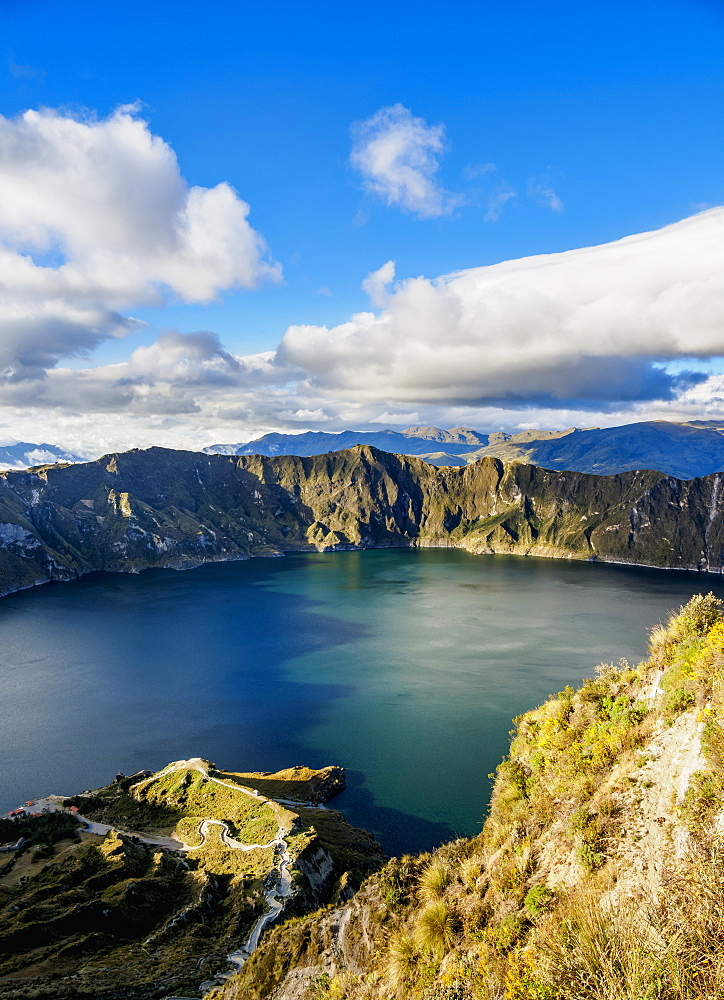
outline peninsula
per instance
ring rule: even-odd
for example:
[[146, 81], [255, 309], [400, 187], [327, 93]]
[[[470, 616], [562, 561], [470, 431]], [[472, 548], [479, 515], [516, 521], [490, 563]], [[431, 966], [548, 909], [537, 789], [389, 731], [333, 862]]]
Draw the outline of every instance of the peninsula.
[[322, 804], [345, 787], [344, 771], [337, 766], [314, 770], [300, 766], [273, 773], [232, 773], [219, 770], [207, 760], [196, 758], [172, 763], [157, 773], [120, 774], [106, 787], [71, 797], [49, 796], [0, 819], [0, 839], [10, 841], [0, 859], [0, 997], [56, 1000], [67, 997], [109, 1000], [152, 998], [182, 992], [196, 996], [227, 979], [249, 959], [266, 928], [281, 916], [301, 915], [327, 903], [348, 900], [364, 876], [383, 864], [382, 851], [371, 836], [348, 825], [341, 815]]

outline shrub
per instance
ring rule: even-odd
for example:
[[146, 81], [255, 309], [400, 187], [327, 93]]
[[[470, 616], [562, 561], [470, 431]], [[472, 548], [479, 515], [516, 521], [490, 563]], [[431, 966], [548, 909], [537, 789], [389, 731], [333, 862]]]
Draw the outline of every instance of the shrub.
[[681, 816], [689, 830], [694, 833], [703, 833], [711, 821], [721, 808], [724, 789], [724, 783], [719, 776], [707, 771], [697, 771], [692, 774], [681, 808]]
[[427, 903], [418, 915], [415, 928], [415, 940], [418, 946], [429, 953], [436, 961], [440, 961], [451, 948], [455, 939], [456, 927], [455, 915], [443, 900], [435, 900]]
[[418, 891], [421, 898], [426, 901], [438, 900], [442, 898], [452, 879], [450, 866], [441, 859], [435, 857], [423, 870], [418, 881]]
[[501, 952], [506, 952], [511, 950], [520, 939], [524, 931], [529, 925], [525, 915], [518, 913], [506, 915], [497, 927], [491, 929], [491, 940], [495, 948]]
[[534, 918], [540, 917], [551, 908], [555, 900], [555, 893], [542, 882], [530, 888], [524, 899], [524, 905], [525, 909], [530, 916]]
[[593, 872], [602, 866], [607, 859], [605, 853], [598, 850], [591, 843], [584, 843], [577, 848], [576, 853], [578, 859], [587, 872]]
[[409, 901], [410, 893], [413, 889], [418, 868], [418, 862], [408, 854], [398, 858], [392, 858], [382, 870], [379, 876], [379, 884], [384, 899], [387, 906], [394, 910], [398, 909]]
[[710, 592], [706, 595], [694, 595], [686, 605], [682, 607], [676, 619], [677, 631], [677, 638], [682, 638], [688, 635], [699, 636], [705, 635], [722, 618], [722, 602]]
[[681, 713], [693, 705], [695, 701], [695, 695], [689, 690], [682, 686], [670, 692], [667, 697], [664, 703], [664, 711], [667, 717], [672, 717]]

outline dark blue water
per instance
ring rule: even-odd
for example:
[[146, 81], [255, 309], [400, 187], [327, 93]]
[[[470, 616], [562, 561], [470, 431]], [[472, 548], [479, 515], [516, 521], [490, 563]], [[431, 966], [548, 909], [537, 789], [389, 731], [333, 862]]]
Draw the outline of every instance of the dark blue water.
[[350, 552], [207, 566], [190, 572], [152, 571], [136, 576], [99, 574], [71, 583], [50, 585], [0, 599], [0, 811], [47, 792], [70, 793], [107, 783], [119, 769], [127, 773], [199, 754], [230, 770], [271, 770], [297, 764], [339, 764], [349, 769], [349, 789], [336, 800], [351, 822], [374, 831], [390, 854], [427, 848], [455, 835], [479, 831], [489, 792], [488, 777], [506, 751], [512, 717], [592, 672], [597, 662], [644, 656], [646, 629], [703, 588], [724, 596], [724, 587], [717, 577], [548, 560], [476, 556], [452, 549]]

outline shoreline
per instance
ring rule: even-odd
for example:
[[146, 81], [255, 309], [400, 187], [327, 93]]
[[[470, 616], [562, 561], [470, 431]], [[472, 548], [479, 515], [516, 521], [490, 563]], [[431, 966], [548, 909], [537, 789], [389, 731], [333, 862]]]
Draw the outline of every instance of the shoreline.
[[184, 572], [219, 563], [244, 562], [251, 559], [282, 558], [287, 555], [316, 553], [325, 555], [340, 552], [392, 549], [412, 549], [431, 548], [463, 550], [474, 556], [483, 555], [504, 555], [519, 558], [535, 558], [605, 565], [616, 565], [667, 572], [694, 573], [705, 576], [724, 576], [724, 566], [720, 569], [703, 568], [696, 565], [681, 566], [663, 565], [579, 554], [562, 550], [558, 553], [550, 551], [520, 550], [499, 549], [487, 547], [477, 550], [460, 543], [414, 540], [363, 544], [347, 544], [324, 547], [298, 544], [281, 549], [249, 554], [241, 553], [226, 557], [188, 560], [186, 564], [174, 562], [159, 565], [152, 563], [127, 569], [115, 568], [97, 568], [67, 576], [50, 577], [2, 591], [0, 598], [53, 583], [68, 583], [96, 573], [109, 573], [125, 575], [137, 575], [154, 569]]

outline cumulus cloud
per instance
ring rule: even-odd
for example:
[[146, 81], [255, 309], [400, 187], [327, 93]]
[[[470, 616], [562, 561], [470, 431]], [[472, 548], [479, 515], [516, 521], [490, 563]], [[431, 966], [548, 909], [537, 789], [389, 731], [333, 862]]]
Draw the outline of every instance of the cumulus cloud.
[[436, 280], [414, 278], [397, 282], [381, 313], [365, 312], [336, 327], [292, 326], [285, 332], [277, 359], [304, 372], [308, 387], [325, 397], [343, 394], [364, 401], [449, 405], [515, 404], [598, 406], [636, 400], [671, 398], [698, 378], [670, 374], [660, 362], [682, 356], [704, 358], [724, 354], [724, 208], [703, 213], [655, 232], [637, 235], [609, 244], [467, 270]]
[[422, 218], [430, 218], [450, 214], [461, 201], [460, 197], [447, 192], [437, 181], [439, 158], [445, 150], [444, 125], [431, 126], [422, 118], [414, 117], [409, 109], [398, 103], [381, 109], [369, 118], [352, 126], [353, 147], [349, 161], [362, 175], [366, 189], [381, 198], [389, 205], [395, 205]]
[[255, 288], [262, 280], [279, 280], [279, 267], [268, 259], [264, 241], [247, 221], [249, 207], [226, 182], [209, 189], [186, 184], [171, 146], [150, 131], [135, 109], [126, 106], [105, 119], [75, 117], [48, 109], [0, 119], [0, 303], [4, 327], [1, 331], [0, 370], [8, 379], [36, 378], [41, 370], [54, 367], [61, 358], [86, 354], [106, 338], [124, 335], [139, 325], [120, 312], [139, 305], [163, 304], [169, 297], [184, 302], [210, 302], [225, 288]]
[[395, 261], [389, 260], [375, 271], [370, 273], [362, 282], [362, 288], [370, 299], [372, 305], [377, 308], [381, 308], [386, 305], [389, 297], [388, 289], [395, 277]]
[[232, 402], [237, 407], [245, 395], [253, 395], [285, 381], [287, 374], [279, 365], [274, 364], [274, 352], [268, 352], [244, 358], [226, 352], [215, 333], [206, 331], [185, 334], [175, 331], [166, 331], [153, 344], [136, 348], [124, 362], [86, 369], [55, 368], [41, 381], [15, 380], [0, 387], [0, 404], [103, 414], [122, 413], [139, 415], [200, 413], [221, 402]]

